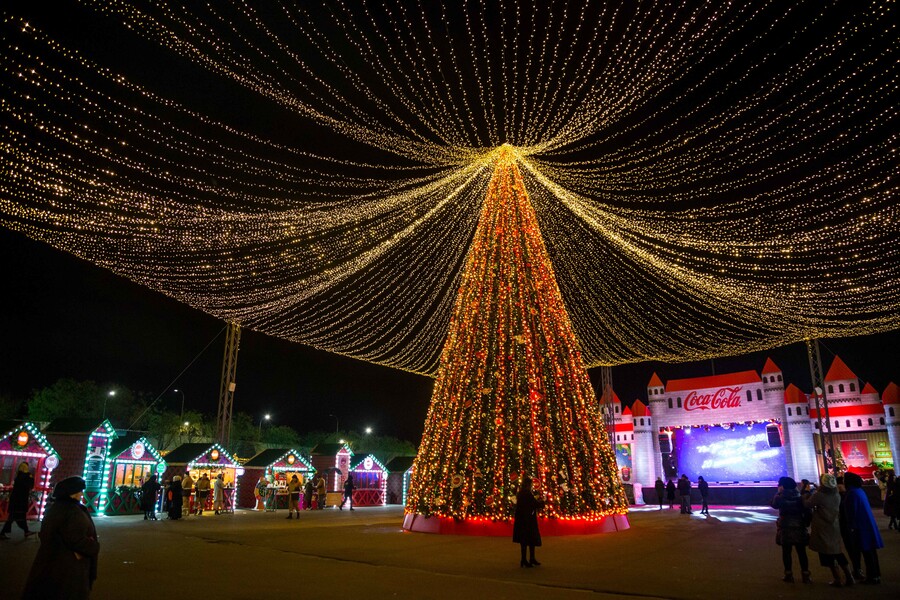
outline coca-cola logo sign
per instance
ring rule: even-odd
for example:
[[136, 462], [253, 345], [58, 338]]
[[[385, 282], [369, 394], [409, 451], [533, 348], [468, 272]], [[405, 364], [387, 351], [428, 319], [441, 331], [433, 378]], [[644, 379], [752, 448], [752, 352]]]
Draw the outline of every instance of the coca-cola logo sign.
[[736, 408], [741, 407], [741, 396], [742, 386], [736, 387], [724, 387], [707, 394], [699, 394], [695, 391], [691, 391], [687, 396], [685, 400], [684, 407], [685, 411], [704, 410], [710, 410]]

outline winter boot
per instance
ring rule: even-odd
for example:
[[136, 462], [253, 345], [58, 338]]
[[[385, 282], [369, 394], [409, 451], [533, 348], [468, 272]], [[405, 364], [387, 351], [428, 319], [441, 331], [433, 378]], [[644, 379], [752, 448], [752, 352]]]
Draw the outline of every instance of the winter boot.
[[811, 577], [811, 573], [808, 571], [802, 571], [802, 582], [805, 584], [811, 584], [812, 582]]
[[833, 564], [830, 568], [833, 576], [833, 580], [828, 583], [829, 586], [836, 587], [842, 587], [841, 577], [840, 575], [840, 571], [838, 567]]
[[793, 574], [792, 576], [792, 571], [788, 570], [784, 572], [784, 576], [782, 580], [783, 581], [789, 583], [793, 583], [794, 581]]
[[851, 586], [855, 583], [854, 578], [848, 566], [849, 565], [841, 565], [841, 569], [843, 572], [845, 578], [844, 585], [847, 586]]

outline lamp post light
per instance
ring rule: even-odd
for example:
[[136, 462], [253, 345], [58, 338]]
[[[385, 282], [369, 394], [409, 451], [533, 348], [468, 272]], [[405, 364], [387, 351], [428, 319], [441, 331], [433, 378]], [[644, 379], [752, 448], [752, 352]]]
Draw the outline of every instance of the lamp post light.
[[368, 435], [372, 434], [373, 430], [373, 428], [371, 427], [366, 427], [365, 429], [365, 433]]
[[268, 421], [271, 420], [271, 415], [267, 413], [263, 417], [259, 422], [258, 435], [261, 439], [261, 428], [264, 421]]
[[181, 389], [174, 389], [173, 391], [181, 394], [181, 405], [180, 418], [182, 418], [183, 420], [184, 413], [185, 395], [183, 390]]

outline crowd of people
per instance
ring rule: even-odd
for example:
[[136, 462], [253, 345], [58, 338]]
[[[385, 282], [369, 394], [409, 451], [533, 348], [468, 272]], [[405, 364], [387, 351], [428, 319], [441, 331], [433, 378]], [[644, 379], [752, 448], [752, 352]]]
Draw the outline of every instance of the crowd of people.
[[201, 516], [209, 503], [209, 496], [212, 491], [212, 510], [216, 516], [226, 511], [224, 474], [220, 473], [212, 480], [207, 473], [201, 474], [195, 481], [188, 470], [182, 475], [174, 475], [171, 480], [160, 486], [155, 475], [142, 485], [141, 508], [144, 513], [144, 520], [157, 520], [156, 513], [159, 492], [164, 491], [162, 508], [170, 520], [177, 520], [189, 515]]
[[[869, 500], [862, 488], [863, 480], [858, 474], [848, 472], [837, 478], [827, 473], [821, 475], [818, 488], [805, 479], [800, 486], [791, 477], [782, 477], [771, 505], [779, 511], [776, 532], [776, 543], [781, 546], [784, 571], [783, 582], [794, 583], [792, 554], [796, 553], [803, 583], [813, 583], [806, 547], [818, 553], [820, 564], [831, 571], [832, 579], [829, 585], [837, 587], [852, 585], [856, 583], [881, 584], [881, 574], [877, 550], [884, 546]], [[864, 561], [865, 573], [861, 570]]]
[[[668, 501], [670, 509], [674, 508], [677, 490], [679, 498], [681, 514], [693, 514], [691, 497], [692, 481], [683, 473], [676, 484], [670, 477], [665, 484], [660, 476], [654, 485], [659, 505], [659, 510], [663, 510], [664, 499]], [[697, 482], [702, 504], [700, 513], [709, 517], [709, 507], [708, 503], [709, 493], [709, 486], [702, 476], [699, 476]]]

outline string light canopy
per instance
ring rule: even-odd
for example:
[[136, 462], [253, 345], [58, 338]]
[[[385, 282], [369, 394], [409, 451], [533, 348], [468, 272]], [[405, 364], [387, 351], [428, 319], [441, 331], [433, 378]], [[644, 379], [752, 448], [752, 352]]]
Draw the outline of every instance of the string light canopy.
[[647, 360], [684, 361], [741, 353], [812, 337], [876, 333], [900, 327], [900, 204], [897, 200], [897, 6], [891, 1], [643, 2], [431, 1], [216, 2], [191, 5], [84, 0], [26, 14], [7, 7], [2, 15], [0, 225], [55, 246], [211, 314], [255, 330], [356, 358], [433, 376], [499, 148], [507, 143], [529, 195], [586, 366]]

